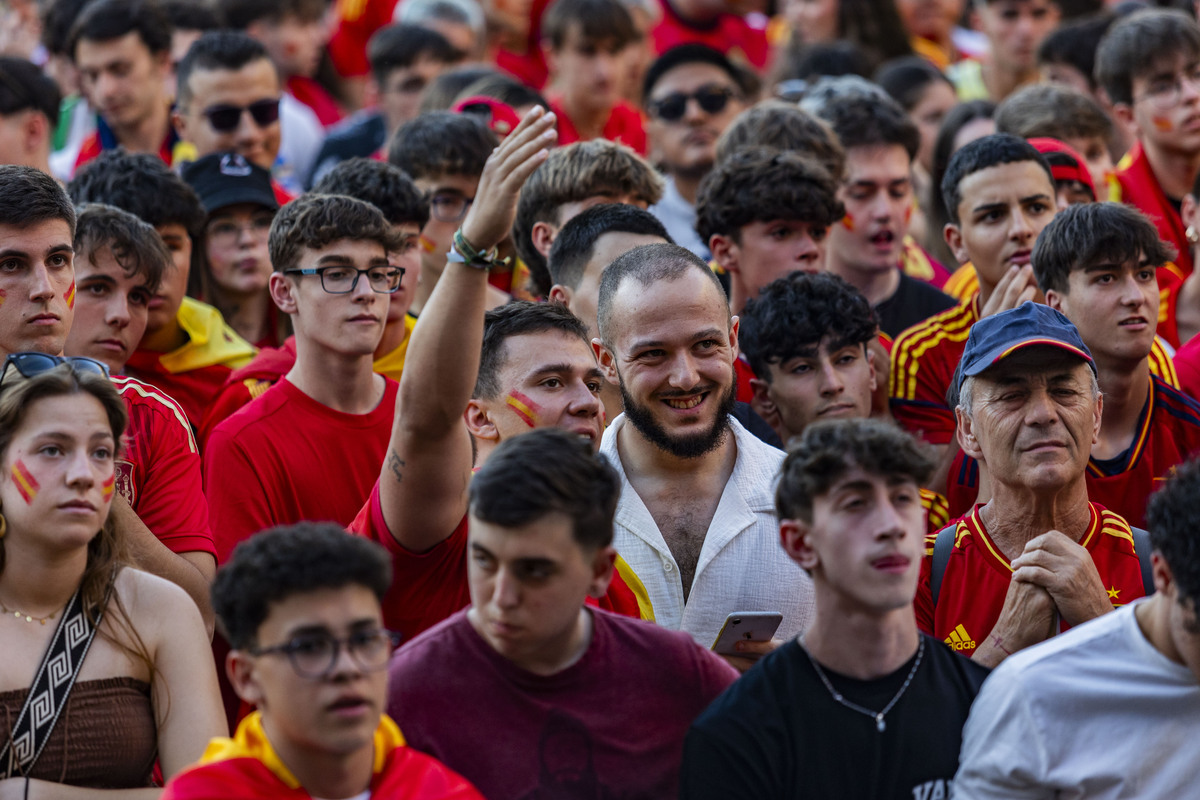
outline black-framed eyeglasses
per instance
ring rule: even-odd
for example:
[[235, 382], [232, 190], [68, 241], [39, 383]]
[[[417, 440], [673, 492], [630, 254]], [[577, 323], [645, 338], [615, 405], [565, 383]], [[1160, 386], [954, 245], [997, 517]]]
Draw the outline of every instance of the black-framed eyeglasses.
[[406, 268], [388, 265], [373, 267], [366, 269], [357, 269], [352, 267], [336, 266], [302, 269], [298, 268], [285, 270], [283, 274], [312, 275], [320, 276], [322, 287], [325, 292], [332, 294], [346, 294], [354, 291], [361, 276], [366, 275], [371, 289], [376, 293], [393, 294], [399, 289], [402, 277], [406, 272]]
[[461, 221], [466, 215], [475, 198], [469, 198], [457, 193], [439, 193], [431, 196], [430, 201], [431, 215], [440, 222], [452, 223]]
[[251, 103], [247, 106], [237, 106], [224, 104], [211, 106], [203, 110], [203, 113], [214, 130], [221, 133], [229, 133], [235, 131], [240, 123], [243, 112], [248, 111], [258, 127], [265, 127], [274, 123], [279, 120], [280, 112], [280, 99], [265, 99]]
[[344, 638], [318, 634], [298, 636], [282, 644], [266, 647], [248, 648], [247, 652], [255, 656], [272, 655], [285, 655], [298, 676], [310, 679], [320, 679], [328, 677], [334, 672], [341, 650], [345, 648], [356, 665], [364, 671], [373, 672], [386, 668], [392, 652], [399, 643], [402, 635], [383, 629], [353, 632]]
[[0, 385], [4, 384], [9, 377], [10, 366], [23, 377], [30, 378], [49, 371], [63, 364], [68, 364], [75, 372], [100, 374], [106, 378], [110, 377], [109, 367], [102, 362], [88, 357], [67, 357], [55, 356], [37, 352], [19, 352], [8, 355], [0, 372]]
[[668, 122], [673, 122], [682, 119], [686, 113], [689, 100], [695, 99], [702, 110], [710, 115], [722, 112], [735, 94], [732, 88], [715, 85], [704, 85], [691, 94], [680, 92], [674, 92], [649, 102], [650, 112], [658, 118]]

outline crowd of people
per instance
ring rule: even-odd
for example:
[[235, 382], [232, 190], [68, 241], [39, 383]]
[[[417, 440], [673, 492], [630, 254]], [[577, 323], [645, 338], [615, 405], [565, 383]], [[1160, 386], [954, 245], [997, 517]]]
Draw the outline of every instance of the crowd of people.
[[529, 0], [7, 0], [0, 14], [0, 650], [0, 799], [423, 798], [1191, 798], [1200, 709], [1200, 144], [1200, 28], [1193, 3], [1079, 0]]

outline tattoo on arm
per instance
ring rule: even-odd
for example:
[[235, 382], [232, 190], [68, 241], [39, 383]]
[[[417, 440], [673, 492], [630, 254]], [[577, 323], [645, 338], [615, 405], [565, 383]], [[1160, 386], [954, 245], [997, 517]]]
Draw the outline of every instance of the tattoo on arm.
[[395, 450], [390, 450], [387, 459], [387, 465], [397, 482], [402, 482], [402, 469], [406, 466], [406, 462], [398, 456]]
[[1008, 655], [1012, 655], [1012, 651], [1005, 648], [1004, 643], [1002, 638], [995, 634], [991, 634], [990, 637], [995, 647], [996, 647]]

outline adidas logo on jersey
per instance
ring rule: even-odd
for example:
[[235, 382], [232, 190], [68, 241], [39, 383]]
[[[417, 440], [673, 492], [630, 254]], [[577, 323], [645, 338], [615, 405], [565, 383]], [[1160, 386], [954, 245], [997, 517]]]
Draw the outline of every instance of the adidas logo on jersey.
[[954, 650], [959, 651], [976, 648], [976, 643], [970, 636], [962, 624], [959, 624], [944, 641]]

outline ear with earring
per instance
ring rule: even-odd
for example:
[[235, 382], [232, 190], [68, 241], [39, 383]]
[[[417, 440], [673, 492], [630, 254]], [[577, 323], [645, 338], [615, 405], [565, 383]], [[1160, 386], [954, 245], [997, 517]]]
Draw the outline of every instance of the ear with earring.
[[1194, 225], [1189, 225], [1185, 230], [1185, 237], [1190, 244], [1195, 245], [1200, 242], [1200, 234]]

